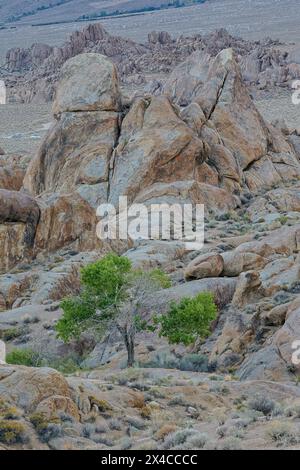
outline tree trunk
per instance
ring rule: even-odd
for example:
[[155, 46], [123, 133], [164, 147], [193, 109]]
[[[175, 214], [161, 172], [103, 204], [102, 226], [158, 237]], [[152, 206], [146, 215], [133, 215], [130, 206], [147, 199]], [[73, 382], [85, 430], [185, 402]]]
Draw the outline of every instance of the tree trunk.
[[127, 366], [130, 368], [134, 366], [135, 358], [135, 350], [134, 337], [131, 332], [128, 332], [126, 331], [124, 339], [125, 340], [125, 344], [128, 356]]

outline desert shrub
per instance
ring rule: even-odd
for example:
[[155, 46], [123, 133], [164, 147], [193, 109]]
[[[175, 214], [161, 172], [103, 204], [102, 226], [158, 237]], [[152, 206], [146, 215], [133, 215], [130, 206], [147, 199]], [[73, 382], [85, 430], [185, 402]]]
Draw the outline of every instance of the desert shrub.
[[145, 363], [140, 364], [141, 367], [152, 368], [176, 369], [179, 369], [179, 360], [175, 357], [167, 353], [163, 352], [159, 352], [155, 354], [155, 355], [151, 360]]
[[186, 354], [180, 361], [179, 365], [179, 369], [183, 371], [206, 372], [214, 372], [216, 368], [216, 364], [214, 363], [209, 363], [209, 361], [208, 357], [204, 355], [194, 354]]
[[56, 359], [51, 361], [47, 361], [42, 365], [55, 369], [63, 374], [72, 374], [79, 370], [80, 368], [80, 363], [83, 359], [76, 356], [67, 356], [67, 357]]
[[134, 408], [141, 409], [146, 405], [144, 396], [142, 395], [137, 395], [130, 401], [130, 405]]
[[131, 439], [127, 436], [126, 436], [120, 440], [118, 447], [121, 449], [119, 450], [128, 450], [132, 447], [133, 443]]
[[53, 418], [49, 419], [45, 414], [41, 413], [33, 413], [29, 418], [39, 436], [40, 440], [45, 443], [46, 443], [53, 439], [62, 435], [62, 427], [59, 418]]
[[41, 364], [41, 358], [39, 354], [30, 349], [15, 349], [6, 355], [6, 362], [9, 364], [21, 365], [31, 367], [39, 367]]
[[221, 438], [223, 438], [227, 435], [228, 431], [228, 427], [226, 425], [223, 425], [219, 426], [216, 430], [217, 435]]
[[18, 421], [13, 421], [3, 419], [5, 420], [0, 420], [0, 442], [4, 443], [5, 444], [9, 444], [24, 443], [26, 440], [25, 428], [23, 424]]
[[139, 430], [141, 430], [145, 429], [146, 425], [144, 421], [138, 417], [128, 416], [126, 420], [129, 425]]
[[50, 441], [50, 440], [61, 436], [62, 434], [62, 429], [61, 425], [54, 423], [49, 423], [48, 425], [41, 429], [40, 428], [39, 435], [41, 441], [46, 443]]
[[229, 437], [225, 439], [220, 443], [218, 445], [218, 449], [220, 450], [224, 450], [228, 451], [233, 450], [241, 450], [242, 448], [241, 443], [239, 438], [235, 437]]
[[107, 401], [103, 399], [99, 399], [93, 396], [89, 396], [89, 399], [92, 405], [96, 405], [101, 413], [105, 413], [111, 411], [112, 411], [112, 407]]
[[294, 405], [290, 405], [290, 406], [286, 408], [285, 412], [285, 416], [290, 417], [296, 418], [300, 418], [300, 404], [296, 404]]
[[267, 431], [267, 435], [275, 442], [280, 445], [285, 445], [283, 446], [299, 444], [300, 440], [300, 436], [299, 431], [295, 426], [291, 424], [278, 421], [274, 421], [274, 422], [270, 424]]
[[120, 420], [116, 418], [111, 418], [108, 422], [109, 428], [112, 430], [121, 431], [122, 429], [122, 424]]
[[10, 328], [1, 332], [0, 333], [0, 337], [4, 342], [12, 341], [28, 333], [28, 329], [27, 328], [15, 327], [14, 328]]
[[185, 395], [179, 394], [177, 395], [176, 395], [169, 401], [168, 405], [171, 406], [186, 406], [187, 404], [187, 402], [184, 396]]
[[96, 428], [95, 424], [89, 423], [85, 423], [82, 429], [82, 435], [83, 437], [88, 439], [96, 432]]
[[274, 411], [276, 407], [276, 402], [272, 400], [267, 397], [260, 395], [259, 395], [250, 400], [248, 404], [248, 405], [250, 409], [261, 412], [262, 413], [266, 416], [271, 415]]
[[188, 428], [186, 429], [182, 429], [174, 432], [168, 435], [165, 440], [163, 446], [163, 448], [168, 450], [169, 449], [177, 448], [183, 444], [187, 441], [188, 437], [192, 436], [195, 432], [193, 429]]
[[14, 420], [20, 418], [21, 414], [19, 410], [14, 406], [13, 406], [4, 400], [2, 399], [0, 399], [0, 419], [10, 420]]
[[165, 439], [169, 434], [173, 433], [177, 430], [177, 426], [174, 424], [169, 423], [171, 424], [165, 424], [156, 432], [155, 437], [158, 440], [165, 440]]
[[207, 434], [199, 432], [196, 432], [196, 433], [187, 438], [185, 445], [186, 448], [190, 450], [194, 450], [203, 449], [208, 439], [208, 438]]

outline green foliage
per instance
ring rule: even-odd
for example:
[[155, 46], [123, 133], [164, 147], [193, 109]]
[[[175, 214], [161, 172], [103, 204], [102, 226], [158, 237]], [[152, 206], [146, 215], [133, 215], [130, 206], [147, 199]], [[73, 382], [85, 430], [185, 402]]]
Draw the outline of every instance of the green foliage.
[[[96, 333], [102, 335], [107, 329], [119, 311], [121, 307], [131, 294], [135, 287], [137, 292], [133, 295], [137, 295], [144, 285], [151, 285], [153, 289], [168, 288], [171, 284], [167, 275], [158, 269], [147, 272], [132, 269], [131, 263], [129, 259], [125, 257], [121, 257], [113, 253], [110, 253], [100, 260], [83, 268], [81, 273], [82, 291], [79, 296], [66, 298], [61, 303], [64, 314], [57, 324], [56, 329], [59, 337], [66, 342], [74, 338], [78, 339], [83, 331], [91, 329]], [[148, 325], [137, 315], [133, 319], [136, 330], [144, 330]]]
[[194, 343], [197, 338], [205, 338], [209, 336], [211, 332], [210, 328], [212, 322], [217, 318], [217, 308], [214, 302], [212, 294], [208, 292], [203, 292], [192, 298], [183, 298], [179, 303], [173, 302], [168, 313], [155, 318], [155, 324], [160, 325], [160, 336], [167, 338], [171, 344], [177, 344], [182, 343], [187, 346]]
[[114, 301], [117, 291], [126, 283], [126, 275], [131, 271], [131, 263], [129, 259], [125, 257], [121, 257], [113, 253], [111, 253], [100, 260], [83, 268], [81, 272], [81, 277], [83, 285], [88, 289], [90, 293], [100, 297], [98, 300], [101, 306], [105, 306], [106, 304]]
[[154, 270], [150, 271], [148, 275], [150, 280], [151, 280], [155, 283], [156, 283], [158, 288], [166, 289], [171, 287], [172, 284], [171, 283], [169, 276], [161, 270], [159, 269], [152, 269]]
[[41, 364], [41, 360], [39, 355], [35, 352], [29, 349], [15, 349], [6, 355], [6, 361], [9, 365], [10, 364], [22, 365], [30, 367], [39, 367]]
[[127, 276], [130, 272], [131, 268], [131, 262], [125, 257], [121, 257], [111, 253], [98, 261], [89, 265], [82, 269], [81, 274], [81, 278], [83, 289], [80, 296], [66, 298], [61, 303], [61, 307], [64, 312], [64, 316], [57, 322], [56, 329], [59, 337], [66, 342], [73, 338], [78, 339], [81, 333], [85, 330], [93, 326], [95, 322], [95, 313], [101, 310], [101, 320], [99, 315], [97, 329], [98, 331], [105, 328], [115, 312], [114, 310], [123, 299], [122, 290], [127, 281]]

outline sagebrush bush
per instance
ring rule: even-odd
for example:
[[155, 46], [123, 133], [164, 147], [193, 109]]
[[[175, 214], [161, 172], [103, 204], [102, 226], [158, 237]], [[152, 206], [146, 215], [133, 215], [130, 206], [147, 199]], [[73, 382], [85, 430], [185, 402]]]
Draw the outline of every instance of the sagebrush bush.
[[31, 367], [39, 367], [41, 364], [41, 359], [39, 354], [30, 349], [15, 349], [6, 355], [6, 362], [9, 364], [21, 365]]
[[120, 420], [116, 418], [112, 418], [108, 421], [108, 425], [111, 430], [121, 431], [122, 429], [122, 424]]
[[163, 449], [169, 450], [174, 448], [178, 449], [178, 446], [184, 445], [188, 438], [188, 437], [192, 436], [195, 432], [193, 429], [187, 428], [185, 429], [181, 429], [170, 434], [166, 437], [164, 442], [163, 445]]
[[199, 432], [197, 432], [186, 439], [185, 447], [189, 450], [194, 450], [203, 449], [208, 440], [208, 438], [207, 434]]
[[139, 430], [142, 430], [146, 428], [146, 426], [145, 422], [141, 419], [137, 417], [129, 416], [128, 416], [126, 420], [129, 425]]
[[299, 444], [300, 440], [300, 429], [290, 423], [287, 423], [278, 421], [274, 421], [274, 422], [270, 424], [267, 431], [267, 435], [275, 442], [280, 445], [285, 445], [283, 446]]
[[294, 404], [287, 407], [285, 411], [285, 415], [288, 417], [300, 418], [300, 404], [296, 403], [298, 404]]
[[62, 436], [62, 428], [61, 423], [59, 419], [54, 417], [50, 419], [43, 413], [33, 413], [29, 418], [39, 436], [40, 440], [45, 443], [54, 438]]
[[22, 443], [26, 442], [26, 438], [25, 427], [21, 422], [17, 421], [8, 420], [2, 419], [4, 420], [0, 420], [0, 442], [7, 444], [13, 444]]
[[218, 443], [218, 450], [224, 450], [228, 451], [233, 450], [241, 450], [242, 448], [242, 446], [239, 438], [235, 437], [229, 437], [225, 439], [220, 443]]
[[261, 412], [266, 416], [271, 415], [274, 411], [275, 410], [277, 405], [276, 402], [272, 400], [265, 396], [259, 395], [258, 395], [249, 401], [248, 405], [250, 409]]
[[183, 371], [206, 372], [214, 372], [216, 368], [216, 364], [214, 363], [210, 363], [208, 357], [204, 355], [198, 354], [188, 354], [186, 355], [180, 359], [179, 365], [179, 369]]
[[11, 420], [16, 420], [21, 417], [21, 412], [14, 406], [9, 403], [3, 399], [0, 399], [0, 419]]

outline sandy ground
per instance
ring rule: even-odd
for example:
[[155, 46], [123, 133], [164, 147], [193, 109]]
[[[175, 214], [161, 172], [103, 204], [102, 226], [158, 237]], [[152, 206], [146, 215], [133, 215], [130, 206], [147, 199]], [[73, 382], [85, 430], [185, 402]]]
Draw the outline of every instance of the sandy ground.
[[7, 153], [34, 154], [47, 130], [51, 124], [52, 119], [51, 112], [51, 105], [47, 104], [41, 105], [21, 105], [9, 104], [7, 105], [0, 105], [0, 145]]
[[272, 97], [267, 99], [259, 100], [255, 101], [257, 107], [265, 119], [270, 122], [274, 120], [283, 118], [286, 122], [290, 128], [295, 128], [300, 129], [300, 105], [296, 105], [292, 103], [292, 92], [286, 92], [281, 95]]
[[[252, 39], [258, 39], [268, 36], [278, 38], [286, 42], [300, 42], [300, 0], [209, 0], [204, 4], [185, 8], [165, 10], [123, 18], [114, 18], [103, 20], [103, 24], [109, 32], [143, 42], [151, 30], [167, 30], [173, 35], [203, 33], [211, 32], [218, 28], [224, 27], [232, 34]], [[28, 24], [17, 24], [16, 29], [0, 31], [0, 64], [3, 60], [6, 52], [10, 47], [27, 47], [36, 42], [45, 42], [51, 44], [61, 44], [72, 31], [83, 28], [87, 23], [74, 23], [45, 26], [31, 26], [32, 18], [26, 20]]]

